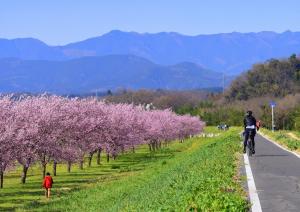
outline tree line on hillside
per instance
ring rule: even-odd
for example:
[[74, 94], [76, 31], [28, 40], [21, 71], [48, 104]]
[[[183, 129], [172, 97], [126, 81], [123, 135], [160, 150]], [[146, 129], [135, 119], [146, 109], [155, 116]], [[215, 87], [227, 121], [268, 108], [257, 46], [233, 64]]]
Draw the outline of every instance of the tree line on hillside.
[[184, 107], [180, 108], [177, 112], [181, 114], [187, 114], [196, 115], [200, 117], [207, 125], [211, 125], [215, 126], [221, 124], [227, 124], [233, 126], [243, 126], [243, 118], [247, 110], [252, 110], [256, 118], [261, 121], [264, 127], [271, 129], [271, 112], [270, 101], [276, 101], [276, 106], [274, 110], [275, 116], [275, 129], [300, 130], [300, 94], [292, 94], [286, 96], [282, 98], [277, 98], [265, 96], [266, 97], [258, 97], [246, 100], [236, 100], [229, 102], [225, 101], [224, 98], [220, 97], [217, 99], [209, 99], [202, 101], [195, 107]]
[[209, 96], [206, 100], [199, 102], [197, 106], [191, 107], [182, 107], [176, 111], [182, 114], [190, 113], [189, 114], [198, 115], [209, 125], [217, 125], [221, 123], [225, 123], [230, 125], [243, 126], [242, 120], [247, 110], [252, 110], [257, 119], [261, 120], [264, 127], [271, 128], [271, 111], [270, 102], [274, 100], [277, 104], [275, 108], [275, 125], [276, 129], [289, 129], [300, 130], [300, 58], [293, 54], [290, 58], [280, 60], [272, 59], [264, 63], [254, 65], [251, 70], [237, 78], [227, 90], [224, 95], [220, 94], [215, 96]]
[[238, 77], [236, 80], [234, 80], [230, 88], [226, 93], [225, 98], [229, 100], [245, 100], [250, 99], [256, 97], [266, 96], [279, 97], [283, 97], [290, 94], [294, 94], [300, 92], [300, 59], [294, 54], [289, 58], [280, 60], [276, 59], [272, 59], [264, 63], [254, 65], [252, 69]]
[[247, 110], [252, 110], [257, 118], [262, 121], [264, 127], [271, 128], [271, 114], [270, 101], [274, 101], [278, 104], [275, 108], [275, 121], [277, 129], [300, 129], [300, 94], [296, 94], [288, 95], [283, 98], [276, 98], [268, 96], [252, 98], [247, 100], [236, 100], [230, 101], [226, 100], [222, 94], [204, 94], [206, 95], [193, 96], [190, 91], [180, 92], [169, 92], [165, 93], [159, 90], [159, 93], [142, 89], [141, 91], [131, 91], [121, 95], [115, 96], [107, 97], [105, 101], [122, 103], [123, 102], [128, 103], [132, 100], [134, 104], [146, 105], [154, 102], [151, 107], [159, 109], [164, 109], [169, 108], [178, 114], [189, 114], [194, 116], [198, 116], [210, 126], [216, 126], [223, 123], [233, 126], [242, 126], [243, 122], [243, 118]]
[[150, 104], [153, 108], [162, 109], [170, 109], [176, 112], [182, 108], [187, 107], [196, 107], [199, 102], [206, 99], [210, 96], [215, 94], [213, 92], [200, 90], [180, 91], [160, 90], [162, 89], [154, 90], [149, 90], [141, 89], [143, 90], [134, 91], [126, 90], [120, 91], [116, 93], [111, 94], [105, 97], [105, 101], [113, 103], [125, 103], [137, 105], [145, 105]]

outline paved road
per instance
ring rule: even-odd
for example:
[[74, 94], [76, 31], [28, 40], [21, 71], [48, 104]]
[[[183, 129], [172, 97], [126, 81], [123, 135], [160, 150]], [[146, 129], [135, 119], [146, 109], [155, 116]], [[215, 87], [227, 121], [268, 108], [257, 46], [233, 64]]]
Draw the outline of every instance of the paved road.
[[255, 156], [249, 158], [251, 167], [253, 173], [256, 186], [262, 209], [263, 212], [275, 211], [285, 212], [294, 211], [300, 212], [300, 159], [294, 155], [278, 147], [261, 136], [257, 134], [256, 137], [256, 152]]

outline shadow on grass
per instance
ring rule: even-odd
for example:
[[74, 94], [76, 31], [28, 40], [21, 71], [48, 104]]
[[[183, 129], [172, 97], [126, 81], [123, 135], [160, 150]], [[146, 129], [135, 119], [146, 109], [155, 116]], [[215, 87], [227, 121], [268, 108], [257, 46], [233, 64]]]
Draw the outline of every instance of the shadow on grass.
[[0, 211], [10, 212], [14, 212], [16, 208], [17, 207], [1, 207], [0, 205]]
[[40, 196], [38, 195], [43, 194], [44, 190], [42, 189], [38, 190], [32, 191], [24, 191], [12, 192], [8, 193], [0, 194], [0, 203], [1, 203], [5, 202], [3, 200], [4, 196], [6, 200], [10, 198], [8, 197], [23, 196], [27, 195], [36, 196]]
[[[167, 159], [174, 157], [176, 150], [172, 150], [167, 148], [155, 152], [151, 152], [142, 149], [141, 152], [133, 153], [129, 152], [119, 156], [116, 160], [112, 160], [107, 163], [104, 157], [100, 165], [98, 165], [94, 162], [91, 167], [84, 167], [83, 171], [77, 168], [75, 163], [72, 167], [72, 173], [67, 173], [63, 164], [58, 171], [57, 176], [54, 176], [54, 186], [52, 194], [54, 198], [51, 202], [54, 202], [60, 199], [60, 197], [65, 196], [76, 191], [90, 187], [92, 183], [99, 182], [107, 182], [116, 180], [125, 175], [114, 175], [120, 173], [132, 172], [144, 170], [147, 165], [156, 161]], [[44, 197], [44, 191], [41, 187], [42, 179], [38, 177], [40, 173], [38, 169], [34, 167], [28, 176], [28, 180], [24, 186], [20, 184], [0, 194], [0, 211], [14, 211], [18, 208], [22, 208], [26, 210], [35, 209], [50, 203]], [[14, 182], [19, 182], [20, 174], [15, 172], [5, 178]], [[14, 205], [14, 207], [10, 207], [10, 205]], [[49, 169], [51, 166], [49, 163]], [[24, 196], [24, 199], [20, 198]]]
[[[45, 205], [50, 201], [46, 201], [46, 198], [44, 197], [45, 191], [41, 188], [40, 190], [32, 191], [24, 191], [12, 192], [0, 195], [0, 207], [0, 211], [16, 211], [17, 208], [30, 209], [30, 207], [32, 211], [32, 207]], [[62, 189], [65, 187], [58, 187], [52, 189], [52, 198], [56, 199], [57, 201], [62, 196], [66, 196], [71, 193], [78, 191], [84, 187], [74, 187], [67, 189]], [[1, 206], [3, 204], [9, 203], [8, 202], [12, 203], [13, 201], [14, 207]], [[31, 196], [31, 198], [29, 199], [21, 199], [20, 196]], [[71, 181], [74, 183], [82, 183], [82, 181]]]

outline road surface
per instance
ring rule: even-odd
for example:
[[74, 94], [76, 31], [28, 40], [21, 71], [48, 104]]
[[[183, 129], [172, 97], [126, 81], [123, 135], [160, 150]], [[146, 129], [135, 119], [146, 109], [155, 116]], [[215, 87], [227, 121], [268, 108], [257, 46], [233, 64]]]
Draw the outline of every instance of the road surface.
[[256, 153], [253, 157], [249, 157], [251, 167], [262, 210], [264, 212], [287, 212], [291, 211], [300, 212], [300, 158], [286, 151], [275, 145], [258, 134], [255, 136], [256, 144]]

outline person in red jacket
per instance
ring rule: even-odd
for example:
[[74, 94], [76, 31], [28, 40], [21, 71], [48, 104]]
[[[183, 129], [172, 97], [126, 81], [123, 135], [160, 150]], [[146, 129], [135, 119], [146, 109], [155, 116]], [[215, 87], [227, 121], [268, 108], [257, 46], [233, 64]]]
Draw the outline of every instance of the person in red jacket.
[[53, 181], [52, 177], [51, 177], [49, 172], [47, 172], [45, 177], [43, 181], [43, 187], [46, 189], [45, 194], [46, 198], [50, 198], [50, 194], [53, 182]]
[[260, 129], [261, 125], [262, 125], [260, 120], [259, 119], [256, 123], [257, 131]]

